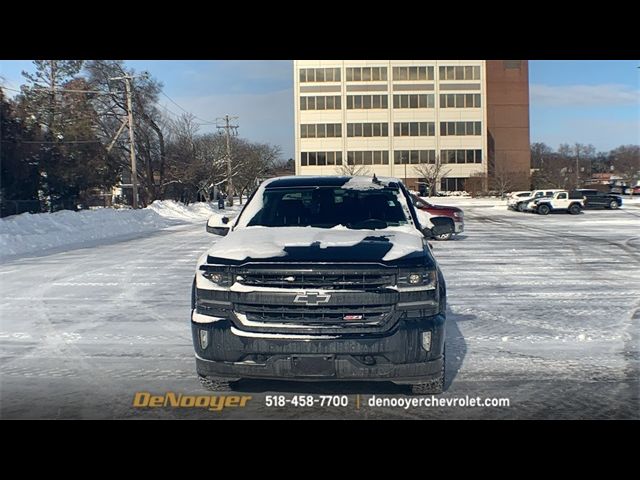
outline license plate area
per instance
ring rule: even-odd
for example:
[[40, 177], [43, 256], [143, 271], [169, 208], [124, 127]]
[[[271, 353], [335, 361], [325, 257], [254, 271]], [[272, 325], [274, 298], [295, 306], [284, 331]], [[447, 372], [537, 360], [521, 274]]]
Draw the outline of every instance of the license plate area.
[[295, 376], [304, 377], [335, 377], [336, 373], [335, 364], [335, 355], [314, 355], [310, 356], [292, 356], [291, 359], [292, 372]]

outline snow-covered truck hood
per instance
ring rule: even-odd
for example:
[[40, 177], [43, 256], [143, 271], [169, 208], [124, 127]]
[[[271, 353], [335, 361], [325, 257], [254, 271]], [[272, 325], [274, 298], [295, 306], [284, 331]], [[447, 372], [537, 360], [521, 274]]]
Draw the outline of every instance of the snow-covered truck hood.
[[377, 262], [399, 264], [406, 260], [425, 255], [423, 235], [412, 226], [391, 227], [378, 230], [355, 230], [340, 226], [329, 228], [303, 227], [271, 227], [253, 226], [238, 229], [231, 232], [216, 243], [207, 252], [207, 263], [242, 263], [246, 261], [307, 262]]

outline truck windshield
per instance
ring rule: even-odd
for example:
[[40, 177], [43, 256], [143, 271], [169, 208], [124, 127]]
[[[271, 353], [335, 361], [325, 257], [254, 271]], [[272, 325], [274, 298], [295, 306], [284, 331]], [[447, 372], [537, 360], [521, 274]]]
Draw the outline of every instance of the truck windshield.
[[247, 226], [266, 226], [270, 227], [291, 226], [330, 228], [338, 225], [342, 225], [352, 229], [380, 229], [408, 224], [407, 215], [400, 200], [400, 190], [389, 188], [366, 189], [362, 190], [333, 187], [304, 187], [299, 188], [265, 189], [261, 198], [256, 195], [251, 202], [258, 202], [262, 205], [247, 205], [248, 211], [253, 212], [250, 219], [243, 219]]

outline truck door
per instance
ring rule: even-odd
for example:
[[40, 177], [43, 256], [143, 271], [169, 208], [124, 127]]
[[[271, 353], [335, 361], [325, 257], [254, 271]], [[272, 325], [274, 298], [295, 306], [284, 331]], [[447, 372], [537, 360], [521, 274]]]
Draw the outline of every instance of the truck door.
[[560, 192], [562, 193], [558, 193], [556, 198], [553, 202], [553, 207], [556, 209], [567, 209], [569, 205], [568, 193], [564, 192]]

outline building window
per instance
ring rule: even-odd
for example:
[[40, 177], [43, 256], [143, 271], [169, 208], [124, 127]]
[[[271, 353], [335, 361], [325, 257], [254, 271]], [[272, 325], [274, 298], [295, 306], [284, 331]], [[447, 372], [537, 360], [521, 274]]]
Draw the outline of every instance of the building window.
[[347, 151], [347, 165], [389, 165], [389, 152], [385, 150], [380, 151]]
[[441, 191], [465, 191], [465, 178], [457, 178], [441, 178]]
[[394, 136], [435, 136], [435, 122], [394, 122]]
[[341, 110], [341, 96], [300, 96], [300, 110]]
[[401, 67], [394, 67], [392, 71], [394, 81], [434, 81], [434, 67], [430, 66], [403, 66]]
[[340, 68], [304, 68], [299, 70], [299, 77], [300, 83], [317, 82], [340, 82]]
[[388, 123], [347, 123], [347, 137], [388, 137]]
[[440, 94], [440, 108], [481, 108], [481, 94]]
[[393, 97], [393, 104], [395, 109], [405, 109], [409, 108], [413, 109], [420, 108], [434, 108], [434, 94], [395, 94]]
[[470, 136], [481, 135], [481, 122], [440, 122], [440, 136]]
[[301, 166], [314, 166], [337, 165], [342, 165], [342, 152], [301, 152]]
[[352, 82], [387, 81], [387, 67], [348, 67], [346, 70], [346, 82]]
[[435, 158], [436, 154], [435, 150], [394, 150], [394, 164], [398, 165], [407, 164], [435, 164]]
[[347, 95], [347, 109], [388, 109], [388, 99], [387, 95]]
[[300, 132], [301, 138], [332, 138], [341, 137], [341, 124], [300, 124]]
[[439, 76], [440, 80], [480, 80], [480, 66], [440, 66], [439, 69]]
[[467, 150], [462, 149], [458, 150], [441, 150], [440, 158], [443, 164], [468, 164], [473, 163], [477, 164], [482, 163], [482, 150], [478, 149], [469, 149]]

